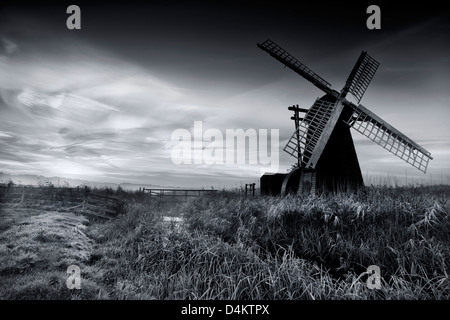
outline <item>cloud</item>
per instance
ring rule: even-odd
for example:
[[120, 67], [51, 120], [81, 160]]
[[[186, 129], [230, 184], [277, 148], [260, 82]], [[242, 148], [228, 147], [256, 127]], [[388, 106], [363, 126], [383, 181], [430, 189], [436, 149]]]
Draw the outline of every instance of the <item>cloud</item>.
[[[171, 151], [168, 147], [172, 131], [178, 128], [189, 128], [195, 120], [213, 119], [218, 116], [209, 106], [205, 107], [193, 101], [191, 90], [182, 89], [158, 78], [146, 69], [97, 49], [81, 44], [75, 54], [63, 50], [57, 59], [51, 60], [37, 47], [32, 55], [13, 56], [0, 60], [0, 71], [13, 77], [0, 77], [0, 95], [6, 106], [0, 110], [0, 124], [4, 130], [0, 136], [1, 143], [0, 162], [4, 170], [14, 172], [20, 171], [53, 176], [80, 177], [103, 180], [125, 179], [133, 176], [141, 178], [145, 175], [164, 176], [164, 172], [173, 177], [198, 173], [197, 167], [182, 168], [174, 166], [170, 159]], [[204, 176], [225, 169], [216, 167], [213, 171], [206, 168]]]
[[12, 41], [4, 37], [0, 37], [1, 43], [1, 49], [0, 54], [2, 51], [7, 55], [11, 55], [15, 53], [18, 49], [18, 45]]

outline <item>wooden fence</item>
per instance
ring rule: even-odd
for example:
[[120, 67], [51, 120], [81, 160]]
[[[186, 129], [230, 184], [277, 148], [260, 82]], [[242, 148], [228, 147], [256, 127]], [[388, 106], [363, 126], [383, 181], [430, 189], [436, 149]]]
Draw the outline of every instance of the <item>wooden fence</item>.
[[216, 190], [190, 189], [165, 189], [147, 188], [143, 188], [142, 192], [146, 193], [151, 197], [157, 198], [160, 202], [183, 202], [188, 200], [194, 197], [198, 197], [204, 195], [210, 195], [214, 194], [218, 191]]
[[115, 217], [118, 213], [120, 205], [120, 199], [117, 197], [98, 194], [93, 193], [89, 193], [83, 202], [82, 206], [84, 210], [89, 210], [90, 213], [104, 218], [108, 218]]
[[36, 187], [10, 187], [0, 186], [0, 203], [12, 204], [43, 205], [52, 205], [74, 209], [81, 209], [81, 212], [92, 215], [108, 219], [115, 217], [119, 212], [121, 202], [118, 197], [98, 194], [90, 192], [88, 188], [76, 188]]

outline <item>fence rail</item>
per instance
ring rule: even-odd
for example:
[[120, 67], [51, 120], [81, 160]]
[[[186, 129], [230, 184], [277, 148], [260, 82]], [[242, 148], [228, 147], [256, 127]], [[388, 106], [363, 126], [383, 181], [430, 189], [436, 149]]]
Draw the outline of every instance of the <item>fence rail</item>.
[[142, 192], [148, 194], [149, 196], [158, 198], [160, 201], [175, 202], [180, 202], [185, 201], [191, 198], [198, 197], [204, 195], [210, 195], [215, 194], [218, 190], [190, 189], [173, 189], [147, 188], [143, 188]]
[[105, 216], [103, 217], [113, 216], [117, 216], [120, 203], [120, 199], [117, 197], [110, 196], [97, 194], [93, 193], [89, 193], [89, 195], [85, 199], [83, 203], [83, 209], [88, 209], [92, 211], [96, 212], [96, 215]]
[[115, 217], [118, 214], [121, 203], [120, 199], [117, 197], [99, 194], [90, 192], [88, 188], [69, 188], [65, 187], [61, 188], [31, 187], [33, 186], [15, 187], [0, 186], [0, 203], [21, 204], [32, 203], [38, 205], [55, 205], [73, 208], [80, 208], [82, 213], [88, 214], [108, 219]]

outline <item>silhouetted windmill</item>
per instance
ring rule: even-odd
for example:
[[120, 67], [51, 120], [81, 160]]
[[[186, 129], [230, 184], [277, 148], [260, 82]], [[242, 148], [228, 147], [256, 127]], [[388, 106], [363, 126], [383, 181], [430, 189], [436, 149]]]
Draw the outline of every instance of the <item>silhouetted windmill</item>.
[[[272, 41], [269, 39], [257, 46], [325, 92], [324, 96], [316, 100], [310, 109], [306, 110], [296, 107], [288, 108], [296, 112], [296, 130], [283, 150], [297, 158], [300, 168], [288, 175], [284, 180], [281, 192], [295, 191], [315, 193], [317, 188], [322, 188], [334, 190], [340, 187], [357, 187], [363, 184], [362, 175], [351, 135], [350, 128], [354, 129], [413, 166], [425, 173], [429, 162], [432, 158], [430, 153], [359, 103], [380, 64], [363, 51], [359, 57], [348, 78], [343, 89], [339, 92], [332, 89], [330, 84]], [[357, 105], [345, 99], [349, 92], [357, 99]], [[303, 119], [298, 119], [298, 112], [305, 112]], [[295, 187], [290, 180], [295, 176]]]

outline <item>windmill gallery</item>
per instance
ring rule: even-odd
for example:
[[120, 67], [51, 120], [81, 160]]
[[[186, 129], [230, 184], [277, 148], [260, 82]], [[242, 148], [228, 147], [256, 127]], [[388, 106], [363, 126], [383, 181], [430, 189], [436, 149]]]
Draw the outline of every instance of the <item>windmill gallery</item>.
[[[432, 158], [429, 152], [365, 107], [359, 103], [377, 70], [379, 63], [363, 51], [349, 75], [344, 86], [340, 92], [332, 89], [330, 83], [315, 73], [274, 42], [269, 39], [257, 46], [287, 67], [307, 80], [323, 91], [325, 95], [317, 99], [310, 109], [303, 109], [296, 106], [288, 107], [294, 112], [295, 130], [284, 149], [289, 154], [297, 159], [296, 168], [288, 174], [266, 174], [261, 177], [261, 193], [271, 195], [293, 193], [313, 194], [319, 192], [331, 190], [354, 189], [364, 185], [361, 172], [350, 130], [352, 128], [414, 167], [425, 173], [429, 162]], [[349, 92], [355, 98], [356, 104], [345, 98]], [[300, 112], [305, 114], [300, 119]]]

